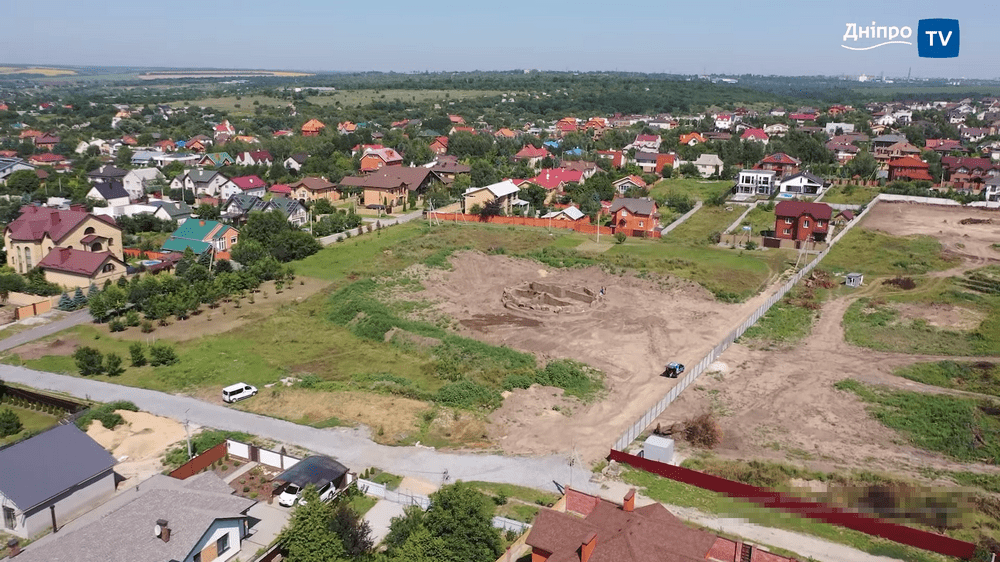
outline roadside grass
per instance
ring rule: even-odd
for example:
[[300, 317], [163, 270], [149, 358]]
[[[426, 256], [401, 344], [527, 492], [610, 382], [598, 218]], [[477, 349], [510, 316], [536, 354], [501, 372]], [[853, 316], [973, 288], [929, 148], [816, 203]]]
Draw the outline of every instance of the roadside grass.
[[916, 447], [941, 453], [962, 462], [983, 462], [995, 465], [1000, 459], [1000, 411], [995, 405], [975, 399], [914, 392], [898, 391], [869, 386], [850, 379], [845, 379], [835, 384], [836, 389], [852, 392], [869, 405], [868, 410], [874, 418], [887, 427], [897, 431]]
[[33, 435], [41, 432], [57, 424], [58, 420], [55, 416], [42, 412], [26, 408], [6, 404], [0, 404], [0, 411], [8, 409], [12, 410], [19, 418], [23, 427], [21, 431], [15, 434], [0, 438], [0, 446], [20, 441]]
[[387, 472], [382, 471], [373, 477], [369, 478], [370, 481], [384, 485], [390, 490], [396, 490], [399, 486], [403, 479], [403, 477]]
[[645, 495], [657, 501], [678, 506], [695, 508], [707, 513], [728, 517], [736, 517], [758, 525], [802, 533], [848, 546], [871, 554], [915, 562], [945, 562], [947, 558], [924, 551], [867, 535], [863, 533], [783, 512], [760, 507], [751, 503], [665, 478], [641, 470], [627, 469], [622, 476], [623, 480], [644, 490]]
[[876, 189], [857, 185], [850, 184], [829, 187], [820, 202], [833, 204], [866, 205], [872, 201], [880, 192]]
[[348, 504], [351, 508], [359, 517], [363, 517], [366, 513], [374, 507], [378, 500], [377, 498], [358, 493], [351, 498]]
[[833, 246], [822, 262], [824, 268], [832, 271], [857, 272], [872, 276], [901, 275], [919, 275], [932, 271], [945, 270], [958, 264], [960, 259], [943, 255], [941, 243], [931, 236], [918, 236], [898, 237], [858, 227], [855, 227]]
[[979, 362], [975, 363], [947, 361], [942, 361], [931, 363], [919, 363], [899, 368], [893, 373], [897, 376], [925, 384], [946, 388], [991, 395], [1000, 397], [1000, 366], [990, 362]]
[[662, 240], [666, 242], [700, 246], [716, 246], [709, 237], [716, 233], [720, 234], [745, 211], [746, 207], [739, 205], [730, 205], [714, 206], [704, 205], [683, 223], [665, 236]]
[[559, 495], [554, 493], [541, 491], [530, 488], [508, 484], [504, 484], [476, 481], [472, 481], [467, 483], [486, 495], [491, 497], [497, 505], [495, 515], [524, 522], [531, 522], [537, 514], [541, 506], [550, 506], [559, 500]]
[[[1000, 296], [986, 296], [962, 290], [951, 280], [939, 280], [924, 291], [885, 293], [876, 298], [862, 298], [851, 304], [843, 316], [845, 339], [851, 344], [878, 350], [904, 353], [961, 356], [1000, 356]], [[985, 318], [976, 328], [968, 330], [949, 329], [930, 325], [927, 320], [920, 318], [910, 320], [904, 319], [893, 303], [906, 303], [926, 306], [932, 308], [947, 305], [968, 309], [985, 314]]]
[[782, 299], [773, 305], [762, 318], [744, 332], [739, 341], [760, 348], [772, 348], [779, 345], [793, 344], [800, 341], [810, 334], [813, 325], [818, 317], [818, 309], [824, 298], [799, 284]]
[[657, 199], [666, 198], [675, 194], [681, 194], [689, 196], [693, 200], [708, 201], [719, 194], [732, 188], [733, 184], [731, 181], [714, 181], [695, 178], [670, 178], [657, 181], [650, 189], [650, 196]]

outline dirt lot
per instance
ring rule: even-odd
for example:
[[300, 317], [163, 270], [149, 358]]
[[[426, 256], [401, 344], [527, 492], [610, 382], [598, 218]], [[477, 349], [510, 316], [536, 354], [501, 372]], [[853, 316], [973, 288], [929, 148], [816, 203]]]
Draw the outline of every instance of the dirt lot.
[[[725, 375], [704, 375], [655, 421], [665, 427], [708, 410], [718, 413], [725, 438], [715, 453], [724, 458], [805, 461], [816, 469], [862, 468], [906, 473], [917, 478], [923, 468], [955, 470], [996, 471], [996, 467], [957, 463], [940, 455], [909, 447], [899, 435], [874, 420], [854, 393], [837, 391], [832, 384], [846, 378], [908, 390], [943, 393], [947, 391], [901, 379], [891, 374], [897, 367], [917, 362], [962, 358], [893, 354], [857, 348], [845, 343], [841, 321], [846, 310], [856, 298], [870, 294], [882, 280], [866, 280], [866, 288], [825, 304], [810, 336], [794, 347], [775, 351], [753, 350], [737, 343], [720, 358], [729, 368]], [[939, 238], [946, 249], [964, 257], [963, 265], [951, 270], [929, 274], [934, 277], [952, 276], [996, 258], [990, 245], [1000, 238], [1000, 225], [959, 225], [959, 220], [969, 217], [1000, 219], [996, 213], [928, 206], [879, 203], [866, 218], [863, 227], [882, 230], [894, 235], [928, 234]], [[905, 318], [921, 318], [941, 327], [962, 328], [977, 320], [968, 314], [976, 312], [949, 306], [901, 305], [901, 311]]]
[[72, 355], [76, 347], [79, 343], [75, 337], [59, 338], [49, 342], [41, 342], [29, 343], [18, 347], [11, 350], [10, 353], [18, 355], [23, 360], [28, 360], [37, 359], [47, 356], [67, 356]]
[[154, 474], [160, 473], [164, 468], [161, 461], [164, 454], [171, 445], [185, 438], [185, 430], [183, 424], [170, 419], [143, 412], [121, 411], [117, 412], [127, 421], [113, 430], [108, 430], [98, 421], [93, 421], [87, 430], [87, 434], [109, 451], [119, 461], [114, 470], [127, 480], [124, 484], [118, 485], [120, 489], [141, 481]]
[[[666, 363], [673, 360], [693, 365], [761, 299], [738, 305], [721, 303], [697, 284], [672, 280], [655, 281], [610, 274], [596, 268], [551, 269], [537, 262], [474, 252], [460, 252], [451, 257], [452, 271], [433, 271], [424, 281], [425, 291], [418, 296], [435, 302], [437, 310], [457, 320], [461, 334], [535, 354], [542, 360], [568, 358], [585, 362], [606, 372], [606, 395], [589, 405], [563, 397], [558, 389], [536, 389], [515, 392], [491, 417], [490, 433], [509, 454], [537, 454], [564, 451], [575, 446], [585, 460], [593, 460], [605, 456], [611, 442], [648, 407], [663, 396], [676, 381], [660, 376]], [[567, 290], [560, 295], [558, 290], [533, 301], [521, 299], [522, 306], [504, 307], [504, 289], [521, 288], [531, 282]], [[596, 294], [604, 287], [607, 293], [589, 304], [586, 290]]]
[[[266, 318], [282, 305], [306, 299], [328, 286], [331, 282], [298, 276], [293, 282], [285, 285], [280, 294], [275, 291], [274, 282], [266, 282], [262, 284], [259, 291], [253, 294], [254, 303], [249, 303], [249, 297], [243, 300], [238, 309], [234, 302], [222, 303], [219, 308], [211, 309], [206, 306], [202, 306], [199, 313], [182, 321], [172, 320], [168, 326], [156, 326], [153, 334], [156, 338], [179, 342], [193, 340], [208, 335], [214, 335], [228, 332], [243, 325]], [[145, 341], [149, 338], [136, 327], [114, 334], [110, 332], [108, 323], [93, 325], [99, 330], [116, 338], [127, 340]]]

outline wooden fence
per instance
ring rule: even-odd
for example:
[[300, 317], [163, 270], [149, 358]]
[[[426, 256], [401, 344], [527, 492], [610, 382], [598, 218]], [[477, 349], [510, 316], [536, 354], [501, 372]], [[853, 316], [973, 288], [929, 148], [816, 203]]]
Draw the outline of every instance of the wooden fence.
[[213, 463], [224, 458], [227, 452], [226, 441], [219, 444], [196, 456], [188, 462], [168, 474], [172, 477], [183, 480], [195, 475], [208, 467]]
[[938, 534], [888, 522], [875, 517], [796, 497], [765, 488], [748, 485], [692, 470], [612, 450], [608, 458], [660, 476], [732, 497], [745, 499], [764, 507], [775, 509], [855, 530], [871, 536], [879, 537], [944, 555], [970, 559], [973, 555], [977, 545]]

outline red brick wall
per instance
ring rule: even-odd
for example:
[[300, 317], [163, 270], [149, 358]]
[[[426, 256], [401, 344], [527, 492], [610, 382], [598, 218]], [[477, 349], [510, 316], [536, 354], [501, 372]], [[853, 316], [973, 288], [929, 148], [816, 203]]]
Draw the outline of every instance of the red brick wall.
[[649, 216], [641, 215], [637, 215], [629, 211], [625, 217], [621, 216], [624, 209], [620, 209], [614, 213], [614, 222], [616, 231], [620, 230], [629, 231], [638, 230], [651, 231], [657, 226], [658, 221]]
[[566, 490], [566, 511], [579, 514], [585, 516], [589, 515], [600, 501], [597, 497], [582, 493], [567, 487]]

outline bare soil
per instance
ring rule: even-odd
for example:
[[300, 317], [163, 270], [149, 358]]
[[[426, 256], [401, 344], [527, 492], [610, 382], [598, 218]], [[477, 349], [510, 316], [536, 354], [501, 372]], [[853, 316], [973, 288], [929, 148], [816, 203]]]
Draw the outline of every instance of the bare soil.
[[[875, 291], [881, 283], [872, 282], [851, 295], [825, 303], [809, 337], [796, 346], [774, 350], [758, 350], [734, 343], [719, 359], [729, 367], [725, 374], [704, 375], [653, 423], [666, 427], [709, 410], [717, 413], [724, 434], [722, 443], [713, 452], [721, 458], [796, 461], [821, 470], [860, 468], [905, 474], [920, 479], [928, 468], [988, 472], [1000, 471], [994, 466], [958, 463], [938, 454], [914, 448], [901, 436], [870, 417], [863, 402], [853, 393], [834, 389], [835, 382], [847, 378], [903, 390], [945, 394], [964, 394], [902, 379], [891, 374], [899, 367], [918, 362], [946, 360], [975, 360], [979, 358], [925, 356], [880, 352], [854, 347], [844, 341], [843, 315], [854, 300]], [[863, 227], [900, 235], [926, 234], [937, 237], [948, 250], [963, 258], [963, 265], [946, 271], [927, 274], [942, 279], [997, 260], [990, 245], [1000, 238], [1000, 228], [990, 224], [958, 224], [962, 218], [997, 216], [994, 212], [920, 205], [879, 203], [867, 216]], [[904, 318], [919, 318], [948, 329], [966, 329], [982, 321], [981, 313], [949, 305], [898, 304]], [[690, 454], [691, 448], [681, 442], [681, 452]]]
[[[596, 367], [606, 374], [604, 395], [590, 404], [563, 397], [560, 390], [540, 387], [512, 392], [499, 410], [490, 415], [490, 434], [507, 454], [547, 454], [576, 446], [583, 459], [595, 460], [606, 455], [609, 446], [621, 432], [677, 382], [661, 376], [667, 362], [695, 363], [767, 295], [739, 305], [722, 303], [697, 284], [666, 278], [653, 280], [608, 273], [597, 267], [552, 269], [533, 261], [467, 251], [453, 254], [451, 271], [433, 270], [423, 282], [426, 290], [417, 296], [434, 302], [436, 311], [457, 320], [459, 333], [473, 338], [535, 354], [542, 362], [558, 358], [574, 359]], [[590, 298], [572, 299], [571, 306], [527, 307], [505, 306], [504, 293], [532, 282], [563, 288], [576, 295], [597, 295], [603, 286], [607, 293], [592, 303], [584, 302]]]
[[69, 337], [67, 338], [59, 338], [49, 342], [35, 342], [26, 344], [18, 347], [11, 350], [10, 353], [18, 355], [23, 360], [29, 360], [38, 359], [47, 356], [67, 356], [72, 355], [79, 342], [75, 337]]
[[[329, 281], [297, 276], [295, 280], [285, 285], [281, 293], [277, 293], [273, 282], [265, 282], [253, 296], [254, 302], [249, 303], [249, 294], [237, 308], [235, 302], [221, 303], [218, 308], [212, 309], [203, 305], [197, 314], [179, 322], [173, 318], [167, 326], [156, 325], [153, 334], [156, 338], [177, 342], [193, 340], [206, 336], [222, 334], [252, 322], [259, 321], [273, 314], [280, 306], [294, 302], [301, 302], [330, 285]], [[108, 323], [92, 325], [97, 329], [113, 337], [124, 340], [145, 341], [149, 335], [142, 333], [138, 327], [131, 327], [123, 332], [111, 333]]]
[[125, 487], [129, 486], [128, 482], [139, 482], [164, 470], [161, 460], [166, 451], [174, 444], [184, 439], [186, 435], [183, 424], [171, 419], [157, 416], [144, 412], [135, 412], [123, 410], [117, 412], [125, 419], [125, 423], [109, 431], [98, 421], [93, 421], [86, 433], [110, 452], [119, 461], [114, 470], [126, 479]]

